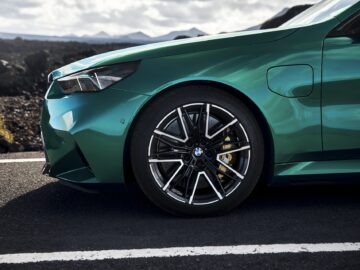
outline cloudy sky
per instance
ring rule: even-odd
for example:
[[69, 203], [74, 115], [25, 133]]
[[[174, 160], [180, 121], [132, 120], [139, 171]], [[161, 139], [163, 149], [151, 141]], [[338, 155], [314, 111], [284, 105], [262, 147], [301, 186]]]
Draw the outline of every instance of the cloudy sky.
[[226, 31], [234, 31], [244, 29], [258, 24], [273, 16], [284, 8], [300, 4], [320, 2], [318, 0], [0, 0], [0, 32], [58, 35], [74, 34], [79, 35], [96, 33], [102, 31], [115, 35], [126, 34], [131, 32], [142, 31], [147, 34], [153, 36], [164, 34], [174, 30], [182, 30], [196, 27], [210, 34]]

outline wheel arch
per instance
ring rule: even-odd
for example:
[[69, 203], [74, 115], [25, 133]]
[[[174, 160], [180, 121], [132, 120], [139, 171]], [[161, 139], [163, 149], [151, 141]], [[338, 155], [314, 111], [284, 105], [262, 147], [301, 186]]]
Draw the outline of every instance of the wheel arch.
[[147, 101], [137, 113], [132, 122], [127, 133], [125, 146], [123, 155], [124, 157], [124, 171], [126, 184], [136, 183], [132, 170], [130, 159], [130, 150], [131, 140], [134, 128], [139, 119], [140, 116], [153, 101], [163, 95], [166, 95], [168, 92], [181, 87], [188, 86], [210, 86], [216, 88], [220, 91], [223, 91], [233, 96], [244, 103], [251, 111], [254, 115], [260, 126], [263, 136], [265, 148], [265, 160], [264, 167], [260, 182], [263, 184], [267, 182], [273, 175], [274, 165], [274, 145], [272, 133], [269, 125], [263, 113], [253, 100], [251, 99], [240, 90], [230, 85], [221, 82], [210, 80], [191, 80], [187, 81], [184, 81], [165, 87], [160, 90]]

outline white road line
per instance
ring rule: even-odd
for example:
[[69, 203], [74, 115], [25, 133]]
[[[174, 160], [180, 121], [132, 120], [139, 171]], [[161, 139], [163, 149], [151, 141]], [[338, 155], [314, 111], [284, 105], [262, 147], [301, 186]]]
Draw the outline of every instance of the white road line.
[[305, 253], [328, 252], [351, 252], [360, 251], [360, 242], [354, 243], [329, 243], [307, 244], [281, 244], [259, 245], [216, 246], [192, 247], [155, 248], [145, 249], [113, 250], [85, 251], [58, 252], [44, 253], [30, 253], [8, 254], [0, 255], [0, 264], [18, 264], [44, 262], [65, 261], [88, 261], [112, 259], [150, 258], [179, 257], [189, 256], [232, 255], [270, 254], [287, 253]]
[[35, 162], [44, 162], [46, 161], [45, 158], [29, 158], [25, 159], [0, 159], [0, 163], [18, 163]]

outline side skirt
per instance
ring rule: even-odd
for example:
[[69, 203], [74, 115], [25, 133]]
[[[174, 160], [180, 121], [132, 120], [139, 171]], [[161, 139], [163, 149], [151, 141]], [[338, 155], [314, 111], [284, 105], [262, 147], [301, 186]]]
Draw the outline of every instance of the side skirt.
[[279, 164], [275, 165], [273, 178], [269, 182], [270, 186], [296, 185], [311, 184], [360, 184], [360, 159], [356, 160], [318, 161], [298, 162]]

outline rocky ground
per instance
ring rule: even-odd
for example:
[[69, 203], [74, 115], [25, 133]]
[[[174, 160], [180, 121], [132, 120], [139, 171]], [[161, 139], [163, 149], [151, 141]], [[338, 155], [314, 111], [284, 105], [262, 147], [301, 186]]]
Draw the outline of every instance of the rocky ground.
[[[39, 126], [41, 105], [47, 88], [47, 76], [49, 72], [62, 66], [80, 59], [104, 52], [133, 46], [130, 44], [114, 44], [98, 45], [75, 43], [27, 41], [19, 39], [14, 40], [0, 40], [0, 153], [8, 152], [27, 151], [34, 151], [41, 150], [40, 130]], [[11, 134], [13, 141], [5, 137], [4, 134]]]
[[12, 133], [14, 137], [12, 143], [7, 141], [3, 138], [0, 137], [0, 152], [34, 151], [41, 150], [40, 127], [39, 128], [40, 114], [40, 110], [43, 97], [37, 96], [22, 95], [20, 96], [10, 96], [0, 97], [0, 103], [2, 108], [0, 110], [5, 119], [5, 128]]

